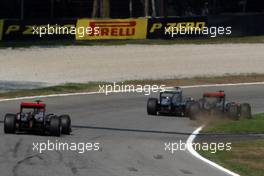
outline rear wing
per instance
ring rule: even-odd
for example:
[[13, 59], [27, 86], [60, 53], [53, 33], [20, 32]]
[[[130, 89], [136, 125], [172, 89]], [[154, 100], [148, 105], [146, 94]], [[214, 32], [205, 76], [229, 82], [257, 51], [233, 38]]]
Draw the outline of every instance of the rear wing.
[[163, 92], [173, 93], [177, 93], [182, 92], [182, 89], [179, 87], [169, 87], [171, 88], [165, 88], [162, 92], [161, 90], [161, 94]]
[[207, 92], [203, 94], [203, 97], [215, 97], [224, 98], [225, 96], [225, 92], [221, 91], [217, 92]]
[[22, 108], [37, 108], [42, 109], [46, 108], [46, 104], [42, 103], [30, 102], [22, 102], [20, 106]]

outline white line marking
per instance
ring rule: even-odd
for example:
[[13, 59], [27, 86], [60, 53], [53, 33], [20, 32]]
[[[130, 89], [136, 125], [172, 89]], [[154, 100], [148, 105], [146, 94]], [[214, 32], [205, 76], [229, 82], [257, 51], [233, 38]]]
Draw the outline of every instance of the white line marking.
[[193, 141], [199, 133], [203, 128], [205, 126], [200, 126], [202, 127], [197, 128], [189, 137], [187, 140], [187, 148], [190, 153], [197, 158], [214, 167], [232, 176], [240, 176], [240, 175], [233, 172], [213, 162], [201, 156], [200, 154], [195, 151], [192, 145]]
[[199, 85], [183, 86], [180, 87], [184, 88], [190, 88], [205, 87], [214, 87], [229, 86], [240, 86], [255, 85], [264, 85], [264, 82], [252, 82], [250, 83], [237, 83], [221, 84], [213, 84], [203, 85]]
[[[4, 99], [0, 99], [0, 102], [9, 101], [23, 100], [30, 99], [43, 98], [60, 97], [74, 96], [83, 95], [101, 94], [105, 94], [101, 92], [83, 92], [81, 93], [74, 93], [56, 94], [46, 95], [36, 96], [20, 97], [16, 98]], [[254, 82], [250, 83], [244, 83], [220, 84], [216, 84], [200, 85], [182, 86], [180, 87], [184, 89], [191, 88], [207, 87], [228, 86], [237, 86], [254, 85], [264, 85], [264, 82]], [[108, 92], [111, 93], [125, 93], [124, 91], [122, 92], [123, 91], [117, 92], [118, 91], [114, 92]], [[171, 87], [166, 87], [169, 88], [173, 88]]]
[[95, 92], [84, 92], [82, 93], [74, 93], [58, 94], [45, 95], [35, 96], [20, 97], [16, 98], [4, 99], [0, 99], [0, 102], [9, 101], [23, 100], [30, 99], [45, 98], [60, 97], [74, 96], [85, 95], [101, 94], [103, 93]]

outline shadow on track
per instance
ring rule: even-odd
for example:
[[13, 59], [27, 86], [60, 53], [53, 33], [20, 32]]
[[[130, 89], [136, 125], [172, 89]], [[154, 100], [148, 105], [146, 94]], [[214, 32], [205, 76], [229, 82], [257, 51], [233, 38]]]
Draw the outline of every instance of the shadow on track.
[[[72, 125], [72, 128], [83, 129], [88, 129], [101, 130], [114, 131], [127, 132], [146, 133], [161, 134], [165, 134], [184, 135], [189, 135], [187, 136], [194, 135], [191, 133], [184, 132], [170, 131], [165, 131], [151, 130], [135, 129], [117, 128], [102, 127], [96, 126], [78, 125]], [[228, 136], [232, 138], [234, 138], [238, 136], [242, 136], [248, 138], [254, 138], [258, 137], [260, 138], [264, 138], [264, 134], [262, 133], [236, 133], [238, 134], [230, 133], [199, 133], [201, 134], [197, 134], [197, 136], [203, 136], [214, 137]], [[5, 123], [2, 121], [0, 121], [0, 123]], [[256, 135], [260, 135], [261, 136], [256, 136]]]
[[115, 128], [101, 127], [90, 126], [78, 125], [72, 125], [72, 128], [87, 129], [105, 130], [114, 131], [132, 132], [147, 133], [165, 134], [169, 134], [186, 135], [191, 135], [191, 133], [178, 132], [174, 131], [162, 131], [150, 130], [134, 129]]
[[[164, 134], [184, 135], [185, 135], [189, 136], [194, 134], [190, 133], [173, 131], [161, 131], [151, 130], [133, 129], [116, 128], [102, 127], [94, 126], [76, 125], [71, 126], [74, 128], [83, 129], [91, 129], [100, 130], [117, 131], [130, 132], [145, 133]], [[260, 133], [239, 133], [235, 134], [229, 133], [199, 133], [201, 134], [197, 134], [197, 136], [204, 136], [212, 138], [220, 138], [224, 137], [233, 138], [241, 137], [238, 139], [245, 138], [245, 139], [252, 138], [260, 138], [264, 139], [264, 134]]]

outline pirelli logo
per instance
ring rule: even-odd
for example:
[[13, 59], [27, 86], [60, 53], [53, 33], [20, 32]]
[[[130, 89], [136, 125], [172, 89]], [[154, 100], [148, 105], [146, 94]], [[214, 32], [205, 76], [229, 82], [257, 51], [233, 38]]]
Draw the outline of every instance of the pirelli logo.
[[96, 20], [82, 19], [77, 21], [77, 27], [81, 27], [82, 26], [86, 27], [89, 26], [93, 28], [97, 27], [98, 29], [99, 27], [99, 34], [94, 34], [88, 35], [82, 38], [78, 37], [78, 35], [76, 36], [77, 40], [82, 40], [82, 39], [86, 40], [101, 39], [145, 39], [147, 34], [147, 20], [145, 19], [133, 19], [105, 20]]
[[99, 27], [100, 34], [98, 35], [105, 36], [134, 36], [136, 31], [136, 21], [130, 21], [126, 22], [91, 22], [90, 25], [92, 28], [97, 27]]

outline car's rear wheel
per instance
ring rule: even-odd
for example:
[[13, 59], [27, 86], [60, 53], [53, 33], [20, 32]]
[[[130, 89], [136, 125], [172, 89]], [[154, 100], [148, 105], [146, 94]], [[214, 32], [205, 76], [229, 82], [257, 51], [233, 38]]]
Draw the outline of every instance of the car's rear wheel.
[[50, 120], [50, 135], [55, 136], [60, 136], [61, 134], [61, 122], [59, 117], [55, 116], [53, 116]]
[[198, 102], [194, 103], [189, 107], [189, 112], [188, 112], [190, 120], [196, 120], [200, 112], [200, 106]]
[[216, 107], [215, 107], [211, 109], [210, 112], [210, 117], [217, 119], [217, 118], [221, 118], [223, 114], [221, 110], [222, 109], [220, 109]]
[[7, 133], [15, 133], [16, 129], [16, 115], [12, 114], [6, 114], [4, 120], [4, 132]]
[[244, 104], [241, 104], [240, 111], [240, 117], [243, 118], [251, 119], [252, 117], [251, 107], [250, 104], [246, 103], [242, 103]]
[[147, 107], [147, 113], [150, 115], [157, 115], [158, 104], [158, 100], [155, 98], [150, 98], [149, 100], [148, 98]]
[[69, 135], [71, 131], [71, 120], [69, 115], [61, 115], [60, 117], [61, 121], [62, 131], [63, 134], [68, 134]]
[[190, 108], [193, 103], [194, 102], [187, 102], [185, 106], [185, 109], [184, 116], [187, 117], [189, 116]]
[[228, 110], [228, 114], [229, 118], [235, 120], [239, 120], [239, 107], [236, 105], [231, 105]]

